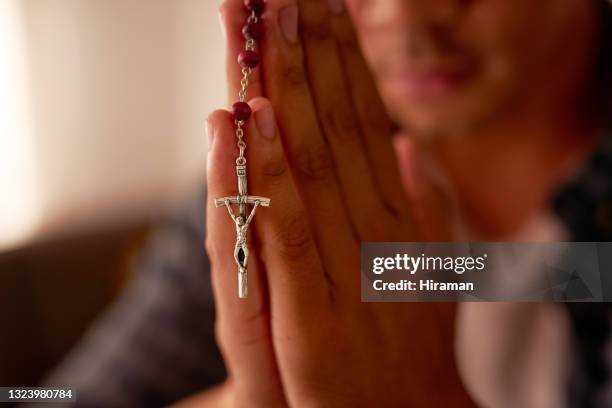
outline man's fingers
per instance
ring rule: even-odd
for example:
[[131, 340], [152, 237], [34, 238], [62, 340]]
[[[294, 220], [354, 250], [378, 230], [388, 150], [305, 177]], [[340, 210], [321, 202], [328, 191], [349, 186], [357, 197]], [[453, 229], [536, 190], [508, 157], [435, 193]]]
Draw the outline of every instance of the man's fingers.
[[272, 198], [272, 206], [258, 214], [256, 229], [261, 245], [263, 262], [266, 267], [272, 317], [272, 332], [280, 373], [290, 406], [301, 406], [295, 397], [303, 392], [312, 392], [309, 374], [315, 374], [313, 381], [318, 380], [320, 372], [312, 370], [312, 358], [318, 358], [311, 351], [321, 344], [328, 344], [330, 331], [329, 324], [336, 310], [332, 305], [333, 300], [328, 277], [320, 259], [311, 229], [311, 224], [293, 182], [290, 170], [284, 155], [280, 137], [276, 128], [272, 106], [267, 100], [259, 99], [252, 101], [255, 109], [255, 120], [249, 126], [250, 142], [248, 148], [252, 184], [255, 192]]
[[279, 0], [274, 2], [268, 2], [265, 15], [266, 29], [262, 47], [263, 67], [265, 78], [266, 93], [270, 98], [275, 110], [282, 140], [295, 183], [308, 215], [319, 253], [325, 266], [330, 272], [330, 281], [334, 287], [344, 287], [345, 258], [352, 256], [358, 248], [338, 183], [331, 154], [319, 127], [318, 117], [310, 90], [304, 64], [304, 54], [300, 43], [298, 27], [298, 8], [295, 0]]
[[[328, 1], [299, 0], [300, 10], [300, 28], [305, 55], [307, 74], [320, 124], [327, 143], [332, 153], [334, 165], [348, 213], [360, 240], [374, 241], [384, 239], [380, 231], [390, 230], [397, 220], [385, 205], [377, 186], [371, 166], [379, 166], [378, 162], [370, 163], [364, 145], [361, 125], [358, 113], [354, 106], [348, 82], [339, 53], [332, 23], [332, 10], [337, 13], [338, 9], [330, 8]], [[379, 139], [389, 136], [379, 130]]]
[[378, 92], [371, 72], [363, 56], [351, 19], [341, 0], [333, 2], [331, 20], [343, 71], [362, 134], [363, 141], [370, 166], [375, 182], [386, 208], [397, 215], [404, 218], [409, 214], [409, 207], [404, 193], [400, 187], [401, 180], [397, 162], [392, 142], [393, 131], [392, 124]]
[[274, 111], [269, 101], [261, 97], [251, 101], [254, 111], [254, 120], [250, 121], [247, 131], [249, 140], [247, 147], [250, 184], [254, 194], [271, 198], [273, 205], [258, 212], [255, 222], [263, 262], [266, 267], [271, 308], [275, 317], [273, 324], [278, 324], [284, 327], [298, 327], [300, 319], [312, 319], [318, 312], [328, 309], [329, 295], [328, 283], [318, 254], [309, 219], [295, 187], [283, 150], [274, 115]]
[[229, 112], [220, 110], [212, 113], [207, 120], [210, 143], [208, 158], [207, 183], [207, 225], [206, 244], [212, 267], [212, 276], [217, 318], [216, 327], [218, 340], [230, 372], [230, 379], [237, 381], [236, 385], [241, 397], [248, 398], [256, 406], [267, 405], [283, 396], [277, 394], [281, 388], [271, 342], [266, 297], [262, 283], [261, 268], [257, 261], [257, 256], [253, 253], [248, 261], [249, 283], [249, 297], [241, 300], [238, 296], [237, 264], [234, 259], [235, 244], [237, 240], [236, 226], [225, 207], [216, 208], [213, 201], [217, 198], [237, 196], [235, 161], [238, 153], [235, 142], [233, 118]]
[[[241, 88], [241, 81], [243, 77], [242, 68], [237, 61], [239, 53], [245, 50], [245, 39], [243, 35], [242, 30], [248, 18], [248, 13], [244, 5], [244, 0], [225, 0], [220, 7], [219, 14], [226, 42], [226, 71], [228, 86], [228, 102], [230, 105], [238, 101], [238, 93]], [[262, 95], [260, 68], [255, 68], [251, 73], [247, 92], [249, 98]]]

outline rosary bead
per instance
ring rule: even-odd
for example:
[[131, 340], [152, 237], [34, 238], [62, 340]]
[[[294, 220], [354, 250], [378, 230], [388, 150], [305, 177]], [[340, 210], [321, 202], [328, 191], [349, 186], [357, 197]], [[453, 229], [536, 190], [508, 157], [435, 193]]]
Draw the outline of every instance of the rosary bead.
[[232, 111], [234, 118], [238, 121], [246, 122], [250, 117], [252, 112], [252, 111], [250, 107], [247, 103], [243, 102], [235, 102], [232, 107]]
[[251, 39], [255, 40], [259, 40], [262, 37], [263, 33], [263, 29], [262, 25], [258, 22], [250, 22], [245, 25], [242, 30], [243, 35], [247, 40]]
[[245, 7], [246, 7], [248, 11], [254, 11], [257, 15], [261, 14], [263, 10], [265, 5], [265, 1], [263, 0], [244, 0]]
[[259, 55], [253, 51], [245, 50], [240, 53], [238, 57], [238, 63], [244, 68], [250, 68], [252, 69], [258, 66], [260, 61]]

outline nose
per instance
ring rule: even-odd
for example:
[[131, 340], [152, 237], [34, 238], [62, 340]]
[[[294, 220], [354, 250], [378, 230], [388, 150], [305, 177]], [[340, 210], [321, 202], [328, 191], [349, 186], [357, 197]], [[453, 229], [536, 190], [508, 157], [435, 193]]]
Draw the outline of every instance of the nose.
[[468, 0], [361, 0], [358, 4], [356, 12], [358, 17], [363, 24], [376, 26], [386, 26], [400, 24], [407, 28], [428, 26], [433, 25], [444, 25], [454, 20], [460, 13], [463, 7], [467, 4]]

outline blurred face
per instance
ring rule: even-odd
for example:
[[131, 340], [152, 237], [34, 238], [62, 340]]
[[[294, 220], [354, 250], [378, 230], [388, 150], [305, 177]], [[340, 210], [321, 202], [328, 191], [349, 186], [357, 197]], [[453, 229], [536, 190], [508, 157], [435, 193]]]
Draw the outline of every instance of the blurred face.
[[425, 134], [440, 134], [468, 132], [496, 122], [522, 107], [532, 104], [541, 104], [546, 95], [550, 95], [550, 104], [561, 94], [554, 91], [567, 86], [567, 81], [573, 80], [584, 67], [583, 61], [592, 50], [584, 43], [590, 41], [596, 26], [596, 2], [589, 0], [347, 0], [366, 57], [373, 71], [385, 104], [396, 121], [415, 132]]

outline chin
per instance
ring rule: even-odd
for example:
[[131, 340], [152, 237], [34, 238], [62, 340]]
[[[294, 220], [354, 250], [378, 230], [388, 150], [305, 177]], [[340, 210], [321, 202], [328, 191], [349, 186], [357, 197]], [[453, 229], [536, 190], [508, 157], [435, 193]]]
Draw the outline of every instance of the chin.
[[424, 93], [408, 92], [391, 81], [380, 80], [379, 87], [384, 102], [392, 118], [409, 132], [430, 136], [474, 133], [492, 125], [505, 112], [510, 112], [512, 103], [517, 97], [515, 88], [509, 78], [495, 78], [485, 75], [478, 75], [455, 86], [444, 88], [435, 93]]
[[441, 137], [467, 133], [474, 130], [478, 127], [477, 125], [481, 120], [480, 115], [468, 114], [454, 110], [434, 109], [425, 109], [408, 105], [404, 105], [399, 108], [392, 111], [391, 113], [395, 120], [408, 132], [415, 135], [429, 138], [434, 137]]
[[503, 106], [497, 98], [469, 97], [457, 97], [447, 100], [441, 100], [424, 103], [411, 102], [398, 96], [394, 98], [384, 98], [389, 111], [394, 120], [411, 133], [428, 137], [434, 137], [458, 135], [469, 133], [475, 133], [492, 124], [498, 118]]

